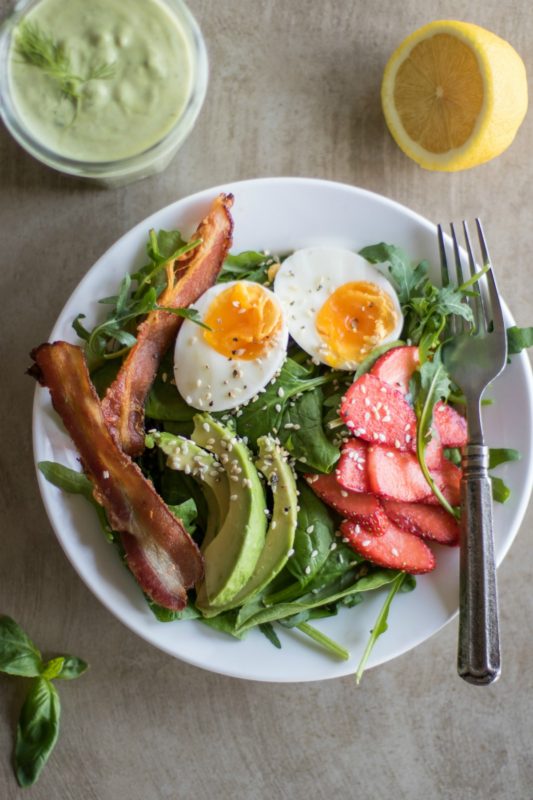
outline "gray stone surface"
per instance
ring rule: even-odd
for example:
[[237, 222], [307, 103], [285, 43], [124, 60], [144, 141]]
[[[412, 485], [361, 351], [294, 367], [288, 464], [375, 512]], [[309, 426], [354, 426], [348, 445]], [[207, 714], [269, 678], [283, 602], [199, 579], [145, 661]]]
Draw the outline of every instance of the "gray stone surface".
[[[351, 678], [296, 686], [239, 682], [179, 663], [136, 638], [98, 603], [69, 566], [46, 519], [35, 481], [31, 445], [32, 382], [24, 375], [30, 349], [45, 339], [67, 296], [94, 261], [116, 238], [149, 213], [196, 190], [230, 180], [267, 175], [305, 175], [340, 180], [383, 193], [438, 221], [481, 215], [490, 234], [492, 253], [506, 298], [520, 324], [532, 323], [531, 256], [533, 249], [533, 117], [530, 113], [510, 150], [489, 165], [454, 175], [426, 173], [402, 155], [385, 130], [379, 103], [379, 81], [389, 53], [406, 34], [435, 17], [468, 18], [504, 36], [520, 51], [532, 76], [533, 15], [527, 0], [448, 1], [445, 11], [437, 0], [373, 0], [190, 0], [210, 48], [211, 76], [206, 104], [193, 134], [165, 175], [113, 192], [88, 187], [33, 162], [0, 128], [1, 355], [0, 480], [0, 610], [17, 618], [46, 650], [68, 650], [87, 658], [93, 666], [83, 680], [62, 686], [64, 713], [60, 743], [32, 796], [36, 800], [150, 800], [154, 798], [205, 798], [261, 800], [344, 797], [475, 800], [525, 800], [533, 796], [531, 745], [533, 702], [531, 510], [499, 573], [504, 667], [500, 682], [485, 690], [464, 685], [455, 675], [456, 623], [412, 652], [367, 674], [358, 689]], [[10, 763], [14, 727], [21, 696], [18, 682], [0, 679], [0, 798], [19, 798]]]

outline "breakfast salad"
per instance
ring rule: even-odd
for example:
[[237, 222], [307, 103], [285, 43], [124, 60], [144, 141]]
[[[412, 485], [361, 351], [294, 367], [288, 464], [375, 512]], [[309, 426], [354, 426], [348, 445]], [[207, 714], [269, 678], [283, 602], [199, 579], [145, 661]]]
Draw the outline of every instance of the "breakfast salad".
[[[63, 491], [83, 494], [94, 506], [105, 534], [116, 547], [159, 621], [192, 619], [240, 639], [255, 627], [279, 648], [281, 627], [296, 628], [337, 657], [349, 658], [347, 651], [311, 623], [362, 602], [365, 592], [387, 587], [385, 600], [357, 673], [360, 677], [375, 640], [386, 628], [386, 617], [395, 594], [415, 588], [414, 575], [438, 569], [439, 546], [457, 546], [461, 479], [460, 448], [467, 442], [463, 396], [450, 379], [439, 355], [451, 313], [473, 320], [465, 297], [475, 291], [475, 277], [459, 287], [438, 287], [429, 280], [427, 263], [412, 264], [402, 249], [388, 243], [370, 244], [358, 253], [338, 247], [309, 247], [281, 254], [253, 250], [231, 255], [233, 196], [221, 194], [188, 242], [176, 231], [149, 231], [148, 264], [123, 278], [115, 296], [101, 299], [108, 316], [89, 331], [81, 312], [72, 324], [83, 345], [57, 341], [34, 349], [31, 374], [46, 388], [80, 456], [82, 473], [50, 461], [38, 464], [45, 477]], [[510, 353], [528, 345], [526, 333], [515, 327], [509, 333]], [[491, 466], [520, 457], [516, 450], [492, 450]], [[494, 499], [506, 501], [510, 490], [496, 477], [493, 482]]]

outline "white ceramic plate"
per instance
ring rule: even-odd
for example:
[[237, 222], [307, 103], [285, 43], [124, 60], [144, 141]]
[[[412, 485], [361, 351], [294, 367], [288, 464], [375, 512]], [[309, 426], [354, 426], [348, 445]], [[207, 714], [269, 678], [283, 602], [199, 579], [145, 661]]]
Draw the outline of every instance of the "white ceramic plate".
[[[79, 311], [87, 314], [86, 324], [94, 323], [102, 310], [96, 299], [113, 294], [124, 272], [141, 266], [145, 259], [145, 245], [149, 228], [179, 228], [189, 236], [219, 191], [233, 192], [235, 229], [233, 250], [262, 249], [281, 252], [300, 247], [329, 243], [356, 249], [382, 240], [404, 247], [413, 259], [437, 260], [436, 228], [432, 223], [402, 206], [376, 194], [343, 184], [296, 178], [272, 178], [247, 181], [213, 188], [179, 201], [152, 215], [127, 233], [101, 257], [76, 288], [61, 313], [49, 339], [77, 341], [70, 324]], [[341, 611], [337, 617], [315, 623], [352, 654], [350, 662], [339, 662], [322, 651], [302, 634], [280, 628], [281, 650], [275, 649], [260, 632], [253, 631], [245, 641], [237, 641], [194, 621], [159, 624], [149, 610], [139, 589], [101, 533], [93, 510], [83, 498], [64, 494], [37, 475], [47, 513], [63, 549], [84, 582], [112, 613], [139, 636], [171, 655], [205, 669], [245, 679], [293, 682], [328, 679], [354, 672], [383, 599], [383, 594], [368, 595], [362, 605]], [[527, 505], [533, 480], [532, 377], [527, 357], [515, 357], [490, 392], [496, 402], [485, 410], [487, 440], [494, 446], [515, 447], [523, 453], [522, 461], [500, 467], [498, 472], [512, 488], [512, 499], [504, 506], [495, 506], [496, 553], [500, 563], [516, 535]], [[418, 577], [416, 591], [395, 597], [387, 633], [379, 639], [368, 666], [379, 665], [411, 649], [436, 632], [456, 614], [458, 606], [458, 550], [436, 546], [438, 566], [433, 574]], [[34, 449], [36, 461], [55, 460], [78, 470], [77, 454], [51, 407], [48, 390], [37, 388], [34, 409]], [[449, 660], [454, 663], [455, 653], [449, 652]]]

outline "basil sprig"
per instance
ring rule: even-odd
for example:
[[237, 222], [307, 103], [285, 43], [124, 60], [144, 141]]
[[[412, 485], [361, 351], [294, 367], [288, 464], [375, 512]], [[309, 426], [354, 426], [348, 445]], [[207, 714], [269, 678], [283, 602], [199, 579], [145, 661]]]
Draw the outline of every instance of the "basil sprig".
[[61, 655], [47, 661], [44, 660], [39, 650], [15, 621], [4, 614], [0, 619], [0, 671], [10, 675], [33, 679], [21, 710], [17, 728], [15, 748], [15, 772], [18, 783], [22, 788], [35, 783], [52, 752], [58, 738], [61, 709], [59, 695], [51, 680], [71, 680], [80, 676], [88, 667], [87, 663], [81, 659], [68, 655]]

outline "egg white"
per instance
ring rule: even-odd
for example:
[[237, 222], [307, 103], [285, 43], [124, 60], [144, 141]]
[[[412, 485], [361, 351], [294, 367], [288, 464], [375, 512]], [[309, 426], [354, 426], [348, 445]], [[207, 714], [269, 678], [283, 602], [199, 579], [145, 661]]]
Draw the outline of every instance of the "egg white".
[[[230, 359], [213, 349], [204, 338], [202, 328], [190, 320], [184, 320], [176, 340], [174, 356], [174, 375], [177, 389], [189, 405], [200, 410], [219, 411], [232, 409], [251, 400], [279, 371], [286, 357], [288, 338], [288, 328], [280, 300], [269, 290], [261, 287], [270, 296], [280, 309], [282, 318], [281, 327], [261, 358], [246, 360], [235, 356]], [[234, 281], [213, 285], [194, 304], [201, 320], [205, 319], [210, 305], [218, 295], [236, 283], [258, 285], [247, 281]]]
[[[333, 247], [312, 247], [298, 250], [285, 259], [277, 273], [274, 284], [274, 292], [279, 299], [286, 315], [290, 335], [302, 349], [306, 351], [314, 360], [326, 364], [328, 351], [316, 328], [316, 317], [321, 308], [331, 294], [344, 283], [363, 281], [375, 284], [390, 296], [398, 317], [398, 321], [393, 331], [378, 344], [385, 344], [399, 338], [403, 325], [403, 317], [397, 295], [391, 284], [378, 270], [359, 255], [351, 251]], [[358, 362], [350, 361], [343, 364], [339, 369], [352, 370], [356, 368]]]

